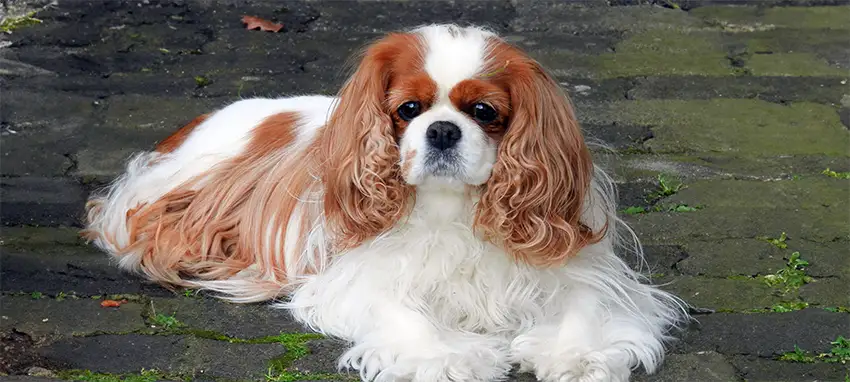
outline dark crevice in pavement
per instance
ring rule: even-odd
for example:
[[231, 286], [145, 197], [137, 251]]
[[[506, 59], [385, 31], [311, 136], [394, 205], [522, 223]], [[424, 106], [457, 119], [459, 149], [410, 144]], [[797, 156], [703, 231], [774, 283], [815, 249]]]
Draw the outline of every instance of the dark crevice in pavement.
[[626, 100], [632, 100], [636, 99], [632, 96], [632, 93], [639, 85], [641, 81], [646, 79], [646, 77], [637, 77], [627, 80], [625, 88], [623, 92], [623, 98]]
[[69, 177], [78, 169], [78, 162], [75, 154], [71, 153], [66, 153], [62, 155], [68, 159], [69, 163], [68, 167], [64, 170], [63, 175]]
[[3, 355], [0, 359], [0, 375], [6, 375], [25, 374], [27, 370], [34, 366], [51, 369], [61, 368], [63, 365], [48, 360], [39, 355], [36, 351], [37, 343], [29, 334], [14, 329], [0, 333], [0, 348], [2, 348]]

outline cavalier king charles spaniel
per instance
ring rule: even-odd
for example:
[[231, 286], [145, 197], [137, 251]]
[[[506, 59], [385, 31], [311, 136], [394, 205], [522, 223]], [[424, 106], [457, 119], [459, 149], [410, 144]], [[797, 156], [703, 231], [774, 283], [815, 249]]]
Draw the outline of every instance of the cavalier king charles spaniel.
[[627, 381], [634, 368], [653, 372], [661, 363], [672, 328], [679, 326], [688, 315], [679, 299], [648, 284], [616, 254], [614, 249], [641, 256], [634, 234], [616, 215], [614, 183], [594, 163], [566, 94], [538, 62], [485, 29], [450, 25], [432, 25], [389, 35], [370, 45], [337, 97], [315, 96], [243, 100], [199, 117], [149, 151], [131, 158], [124, 174], [88, 202], [86, 236], [116, 259], [120, 266], [163, 284], [215, 291], [238, 303], [284, 298], [279, 304], [310, 329], [351, 342], [339, 361], [340, 367], [355, 369], [366, 381], [488, 381], [505, 379], [514, 363], [543, 381]]

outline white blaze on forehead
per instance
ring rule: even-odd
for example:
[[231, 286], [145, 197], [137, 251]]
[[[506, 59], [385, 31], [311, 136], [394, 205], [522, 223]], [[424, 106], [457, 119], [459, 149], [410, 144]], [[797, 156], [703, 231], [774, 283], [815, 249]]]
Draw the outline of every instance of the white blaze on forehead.
[[425, 63], [425, 70], [437, 85], [440, 94], [438, 98], [444, 98], [452, 88], [459, 82], [474, 76], [484, 67], [486, 57], [487, 41], [493, 34], [482, 29], [473, 27], [463, 28], [452, 25], [431, 25], [415, 30], [422, 35], [426, 46]]

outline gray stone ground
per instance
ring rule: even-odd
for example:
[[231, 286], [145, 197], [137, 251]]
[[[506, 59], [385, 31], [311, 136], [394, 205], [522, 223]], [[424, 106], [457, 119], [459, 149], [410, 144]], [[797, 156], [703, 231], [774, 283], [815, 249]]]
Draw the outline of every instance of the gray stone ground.
[[[620, 158], [596, 152], [620, 183], [622, 209], [645, 244], [652, 278], [693, 305], [697, 320], [672, 347], [664, 368], [654, 376], [636, 376], [641, 381], [848, 381], [850, 363], [837, 362], [845, 345], [829, 343], [850, 334], [849, 200], [850, 176], [850, 121], [850, 7], [847, 0], [746, 0], [746, 6], [730, 7], [731, 0], [592, 0], [569, 3], [530, 0], [430, 2], [133, 0], [124, 2], [64, 1], [35, 13], [41, 24], [17, 28], [2, 37], [0, 57], [2, 160], [2, 297], [0, 379], [34, 381], [58, 378], [98, 381], [146, 381], [179, 379], [296, 381], [346, 379], [333, 367], [341, 344], [306, 332], [282, 313], [261, 305], [233, 305], [189, 292], [170, 292], [118, 271], [102, 255], [76, 238], [85, 195], [117, 174], [130, 152], [148, 148], [197, 115], [242, 97], [335, 91], [342, 80], [341, 66], [354, 50], [384, 32], [428, 22], [471, 22], [491, 26], [550, 67], [573, 97], [587, 135], [620, 149]], [[244, 13], [282, 21], [286, 28], [278, 34], [244, 30], [239, 20]], [[38, 6], [47, 2], [3, 0], [3, 13], [21, 15], [21, 5]], [[128, 299], [120, 308], [101, 308], [100, 301], [107, 298]], [[796, 250], [808, 264], [788, 261]], [[668, 191], [660, 194], [659, 173]]]

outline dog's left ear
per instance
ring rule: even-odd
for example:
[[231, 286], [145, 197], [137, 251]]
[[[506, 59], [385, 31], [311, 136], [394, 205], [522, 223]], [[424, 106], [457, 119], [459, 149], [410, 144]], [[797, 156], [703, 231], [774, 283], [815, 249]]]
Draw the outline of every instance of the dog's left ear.
[[503, 246], [507, 251], [519, 259], [535, 265], [553, 265], [561, 263], [587, 245], [600, 240], [605, 232], [594, 232], [581, 221], [593, 173], [592, 160], [568, 97], [553, 78], [536, 62], [513, 47], [494, 47], [494, 71], [510, 92], [512, 113], [507, 132], [500, 143], [497, 160], [476, 211], [476, 226], [492, 241]]
[[319, 150], [319, 159], [322, 163], [322, 178], [324, 189], [324, 213], [327, 227], [339, 249], [351, 248], [389, 229], [408, 209], [412, 189], [402, 180], [399, 167], [400, 155], [391, 118], [385, 109], [384, 103], [389, 84], [394, 73], [400, 65], [411, 65], [406, 62], [398, 62], [410, 49], [416, 49], [419, 40], [410, 34], [401, 33], [389, 35], [368, 48], [353, 75], [339, 92], [339, 102], [323, 130]]

